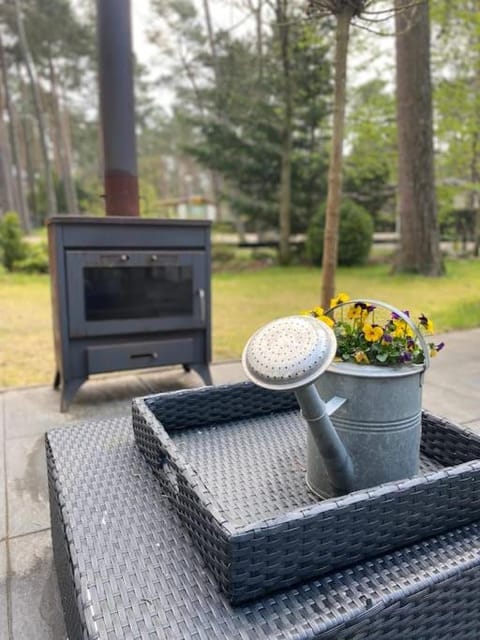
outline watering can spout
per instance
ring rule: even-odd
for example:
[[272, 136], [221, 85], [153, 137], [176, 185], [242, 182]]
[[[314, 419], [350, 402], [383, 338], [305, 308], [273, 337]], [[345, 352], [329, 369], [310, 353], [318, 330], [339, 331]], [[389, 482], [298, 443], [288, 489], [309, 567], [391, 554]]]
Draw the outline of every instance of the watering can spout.
[[336, 396], [326, 404], [321, 399], [314, 385], [309, 385], [295, 391], [298, 400], [302, 410], [302, 414], [309, 426], [311, 434], [322, 458], [333, 488], [338, 496], [352, 491], [355, 486], [353, 464], [351, 458], [332, 423], [329, 416], [341, 406], [347, 400]]
[[255, 383], [264, 388], [280, 391], [294, 391], [315, 444], [315, 449], [321, 459], [319, 463], [325, 470], [336, 495], [346, 494], [354, 488], [352, 460], [328, 416], [341, 406], [345, 400], [336, 397], [331, 400], [328, 406], [323, 402], [314, 384], [331, 363], [335, 355], [337, 346], [335, 335], [330, 327], [310, 316], [292, 316], [274, 321], [259, 329], [247, 342], [242, 355], [242, 362], [247, 376]]

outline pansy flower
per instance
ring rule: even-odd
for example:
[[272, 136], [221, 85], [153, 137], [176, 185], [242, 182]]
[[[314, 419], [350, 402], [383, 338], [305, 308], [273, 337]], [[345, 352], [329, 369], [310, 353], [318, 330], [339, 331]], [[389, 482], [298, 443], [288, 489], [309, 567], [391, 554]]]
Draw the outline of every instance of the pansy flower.
[[429, 333], [432, 333], [434, 330], [433, 322], [423, 314], [422, 313], [419, 317], [419, 321], [421, 326]]
[[363, 332], [365, 339], [369, 342], [375, 342], [379, 341], [382, 337], [384, 333], [383, 329], [380, 326], [376, 325], [364, 324], [363, 328]]
[[324, 311], [323, 307], [317, 306], [313, 308], [311, 312], [311, 315], [318, 318], [319, 317], [324, 315]]
[[404, 320], [400, 319], [393, 319], [394, 330], [392, 332], [392, 336], [396, 338], [410, 337], [414, 337], [414, 333], [412, 329]]
[[330, 300], [330, 308], [332, 308], [341, 304], [348, 301], [350, 299], [348, 295], [348, 294], [342, 292], [342, 293], [337, 294], [335, 297]]
[[[330, 300], [332, 309], [326, 314], [322, 307], [316, 307], [307, 313], [333, 328], [337, 342], [336, 357], [342, 361], [363, 364], [377, 363], [384, 366], [413, 363], [422, 364], [428, 356], [424, 349], [425, 343], [420, 338], [422, 334], [431, 334], [433, 330], [433, 323], [423, 312], [414, 323], [408, 310], [384, 312], [390, 307], [381, 303], [377, 305], [361, 301], [351, 301], [347, 294], [341, 293]], [[437, 344], [430, 342], [427, 347], [432, 357], [445, 347], [443, 342]], [[346, 302], [348, 303], [345, 313], [341, 307], [338, 312], [336, 308]]]
[[435, 345], [436, 344], [430, 344], [430, 355], [431, 357], [435, 357], [439, 351], [440, 351], [444, 348], [445, 344], [446, 343], [442, 342]]
[[365, 351], [358, 351], [354, 354], [354, 358], [357, 363], [360, 364], [364, 363], [365, 364], [369, 364], [369, 360], [368, 356], [363, 352]]

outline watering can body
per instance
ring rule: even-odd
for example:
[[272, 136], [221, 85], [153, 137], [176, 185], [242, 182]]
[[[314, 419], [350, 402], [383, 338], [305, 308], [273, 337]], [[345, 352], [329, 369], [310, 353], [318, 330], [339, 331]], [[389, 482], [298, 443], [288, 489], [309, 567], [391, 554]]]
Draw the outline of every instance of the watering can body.
[[[315, 383], [321, 397], [327, 399], [336, 396], [346, 400], [342, 403], [337, 400], [331, 414], [331, 419], [339, 437], [352, 461], [354, 484], [351, 490], [358, 490], [379, 485], [383, 483], [412, 477], [418, 473], [421, 424], [422, 386], [424, 367], [417, 365], [404, 365], [397, 367], [380, 367], [339, 362], [334, 362]], [[337, 495], [325, 469], [313, 432], [307, 428], [307, 482], [311, 490], [323, 498]]]

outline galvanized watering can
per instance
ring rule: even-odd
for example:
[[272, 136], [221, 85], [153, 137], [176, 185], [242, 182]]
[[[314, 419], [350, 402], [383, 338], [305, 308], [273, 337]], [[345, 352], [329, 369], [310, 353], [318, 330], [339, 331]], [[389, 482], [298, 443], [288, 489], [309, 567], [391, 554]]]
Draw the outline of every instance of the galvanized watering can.
[[[405, 365], [389, 367], [333, 362], [337, 346], [335, 335], [327, 325], [309, 316], [291, 316], [270, 322], [253, 334], [244, 348], [242, 362], [247, 376], [258, 385], [269, 389], [294, 391], [307, 424], [307, 484], [312, 491], [321, 497], [330, 497], [392, 481], [412, 477], [418, 472], [421, 423], [422, 385], [424, 372], [429, 365], [429, 350], [423, 336], [407, 314], [385, 303], [372, 300], [361, 301], [393, 312], [411, 328], [423, 349], [425, 360], [422, 365]], [[360, 302], [355, 299], [334, 308]], [[331, 398], [326, 404], [321, 398]]]

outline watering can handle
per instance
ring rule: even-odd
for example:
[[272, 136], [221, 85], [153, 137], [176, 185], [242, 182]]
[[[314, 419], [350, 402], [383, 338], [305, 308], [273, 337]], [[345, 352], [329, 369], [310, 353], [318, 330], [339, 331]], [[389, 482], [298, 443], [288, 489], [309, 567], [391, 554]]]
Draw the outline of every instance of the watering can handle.
[[424, 369], [426, 370], [430, 365], [430, 355], [429, 348], [422, 333], [416, 325], [406, 313], [384, 302], [370, 299], [353, 299], [341, 303], [327, 310], [325, 315], [329, 315], [335, 310], [341, 307], [349, 305], [354, 305], [358, 303], [362, 303], [372, 305], [376, 307], [382, 307], [394, 313], [408, 325], [414, 332], [418, 339], [424, 353]]

